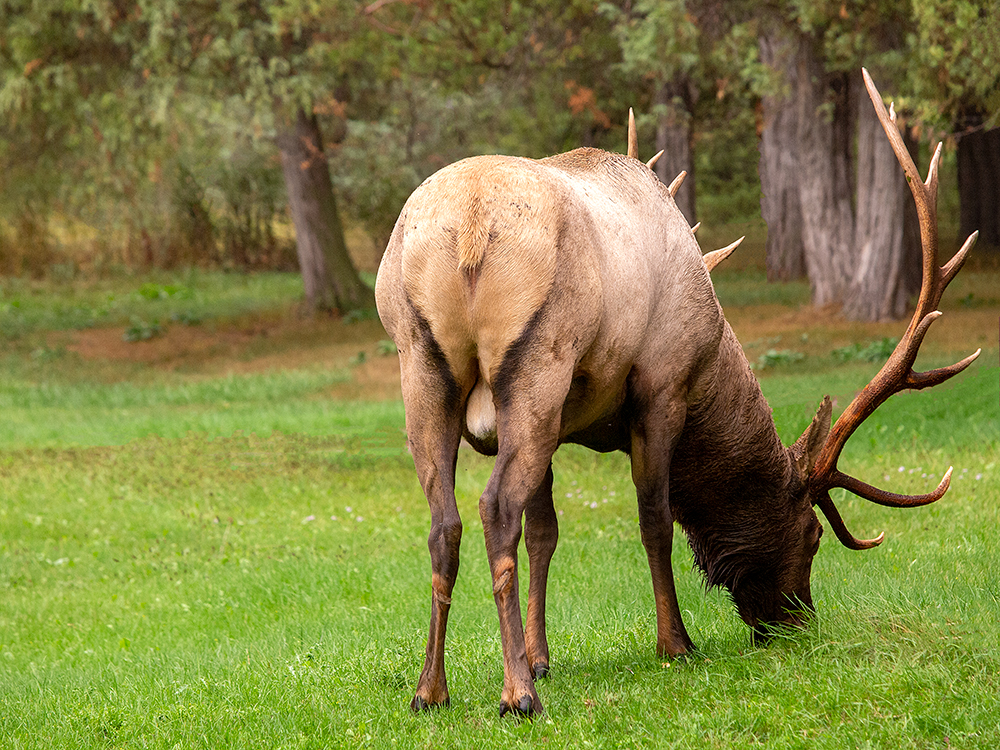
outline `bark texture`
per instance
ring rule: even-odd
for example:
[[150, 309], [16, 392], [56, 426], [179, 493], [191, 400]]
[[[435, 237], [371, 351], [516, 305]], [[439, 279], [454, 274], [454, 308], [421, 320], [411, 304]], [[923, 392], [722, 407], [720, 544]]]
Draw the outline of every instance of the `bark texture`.
[[374, 306], [374, 294], [361, 280], [349, 257], [318, 124], [316, 118], [299, 108], [293, 127], [279, 135], [277, 139], [286, 187], [296, 235], [296, 245], [307, 305], [314, 311], [347, 311]]
[[[905, 227], [907, 215], [906, 204], [912, 200], [904, 174], [862, 86], [855, 86], [854, 91], [858, 98], [857, 119], [857, 201], [854, 242], [855, 262], [854, 271], [845, 294], [843, 312], [851, 320], [874, 321], [904, 317], [910, 296], [919, 290], [920, 259], [919, 240], [914, 254], [912, 232], [908, 237]], [[914, 284], [914, 266], [916, 271], [916, 288]]]
[[798, 83], [797, 55], [794, 38], [774, 27], [759, 38], [760, 60], [779, 74], [785, 84], [784, 89], [762, 99], [762, 124], [758, 170], [761, 183], [761, 211], [767, 227], [766, 261], [768, 281], [786, 281], [805, 277], [806, 269], [802, 238], [803, 220], [799, 192], [798, 153], [798, 109], [796, 98]]
[[[762, 61], [780, 74], [786, 84], [784, 91], [763, 99], [759, 170], [762, 188], [761, 210], [768, 227], [767, 264], [769, 280], [784, 280], [809, 275], [814, 305], [842, 304], [845, 317], [857, 320], [877, 320], [904, 317], [909, 299], [919, 288], [921, 276], [920, 239], [915, 209], [902, 171], [870, 103], [859, 75], [827, 72], [822, 61], [820, 41], [806, 34], [793, 35], [776, 24], [764, 27], [759, 42]], [[904, 135], [912, 154], [917, 146]], [[852, 153], [856, 144], [856, 165]]]
[[691, 114], [693, 103], [686, 81], [664, 83], [656, 92], [655, 103], [660, 114], [656, 134], [656, 151], [665, 151], [655, 166], [655, 171], [662, 182], [669, 185], [681, 171], [687, 171], [687, 177], [675, 197], [676, 204], [691, 225], [697, 222], [695, 199], [695, 179], [692, 143], [693, 137], [693, 118]]
[[[958, 142], [958, 181], [960, 204], [960, 241], [964, 241], [967, 236], [976, 230], [980, 232], [977, 247], [989, 247], [995, 251], [1000, 250], [1000, 128], [988, 130], [977, 129], [962, 135]], [[967, 118], [966, 126], [981, 127], [982, 118], [977, 113]]]
[[846, 74], [826, 72], [812, 38], [803, 37], [798, 56], [799, 104], [798, 113], [799, 175], [799, 192], [803, 221], [803, 240], [807, 272], [810, 280], [813, 304], [819, 306], [842, 302], [853, 271], [854, 223], [851, 202], [852, 191], [850, 162], [853, 115], [850, 80]]

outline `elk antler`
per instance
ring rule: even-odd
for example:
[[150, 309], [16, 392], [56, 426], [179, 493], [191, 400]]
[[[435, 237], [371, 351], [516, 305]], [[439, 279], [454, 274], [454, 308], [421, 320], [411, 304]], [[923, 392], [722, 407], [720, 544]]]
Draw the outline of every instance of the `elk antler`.
[[[745, 235], [731, 244], [723, 248], [705, 254], [701, 257], [709, 273], [720, 263], [731, 255], [734, 250], [741, 244], [745, 237]], [[697, 229], [697, 225], [693, 228], [693, 232]]]
[[667, 187], [671, 197], [675, 197], [683, 182], [687, 175], [686, 171], [682, 170]]
[[629, 108], [627, 142], [627, 156], [633, 158], [638, 159], [638, 141], [634, 114], [632, 108]]
[[891, 109], [887, 112], [880, 95], [867, 71], [862, 69], [864, 81], [880, 122], [903, 169], [915, 201], [919, 222], [923, 261], [922, 283], [915, 312], [904, 335], [887, 361], [875, 377], [854, 399], [834, 424], [816, 460], [808, 481], [810, 497], [822, 509], [839, 540], [850, 549], [868, 549], [881, 543], [885, 535], [869, 540], [857, 540], [847, 529], [829, 494], [831, 488], [840, 487], [878, 504], [894, 507], [912, 507], [931, 503], [941, 498], [948, 489], [952, 468], [948, 469], [937, 489], [928, 494], [912, 496], [890, 493], [867, 484], [838, 470], [837, 462], [844, 445], [859, 425], [892, 395], [904, 389], [920, 389], [936, 385], [959, 373], [978, 357], [981, 349], [954, 365], [925, 372], [914, 372], [912, 368], [922, 341], [931, 323], [942, 315], [937, 308], [944, 290], [961, 267], [978, 234], [974, 232], [951, 260], [942, 267], [937, 264], [938, 244], [936, 210], [940, 143], [932, 157], [926, 181], [922, 181], [896, 126], [896, 116]]

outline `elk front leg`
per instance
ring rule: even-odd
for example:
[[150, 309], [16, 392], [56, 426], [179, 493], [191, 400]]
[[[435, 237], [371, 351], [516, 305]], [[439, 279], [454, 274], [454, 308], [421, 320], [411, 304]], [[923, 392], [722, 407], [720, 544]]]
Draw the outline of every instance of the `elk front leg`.
[[685, 411], [681, 402], [675, 400], [668, 403], [661, 403], [644, 414], [633, 430], [631, 455], [633, 480], [636, 485], [641, 536], [646, 551], [651, 572], [657, 620], [657, 654], [662, 657], [674, 656], [690, 652], [694, 646], [683, 625], [676, 593], [671, 562], [673, 531], [673, 519], [669, 502], [669, 468], [672, 451], [683, 424]]
[[534, 678], [538, 679], [548, 674], [550, 661], [545, 626], [545, 608], [547, 580], [550, 562], [556, 548], [558, 536], [558, 522], [553, 503], [552, 492], [553, 476], [550, 464], [542, 483], [527, 504], [525, 515], [525, 542], [529, 560], [529, 591], [525, 631], [526, 650], [529, 667]]

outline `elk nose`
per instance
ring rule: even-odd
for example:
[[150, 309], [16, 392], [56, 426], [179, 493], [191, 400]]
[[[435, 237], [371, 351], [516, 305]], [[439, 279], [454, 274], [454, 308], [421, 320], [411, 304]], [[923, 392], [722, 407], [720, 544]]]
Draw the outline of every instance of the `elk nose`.
[[752, 642], [754, 646], [766, 646], [777, 635], [783, 632], [788, 633], [793, 629], [805, 628], [805, 619], [793, 613], [787, 613], [780, 618], [771, 622], [763, 622], [754, 626], [752, 633]]
[[768, 645], [772, 638], [774, 633], [773, 628], [766, 624], [757, 624], [752, 631], [752, 645], [755, 647], [762, 647]]
[[752, 637], [752, 643], [756, 646], [763, 646], [768, 644], [773, 637], [783, 629], [794, 628], [804, 628], [814, 613], [814, 608], [812, 602], [807, 593], [805, 597], [800, 596], [790, 600], [774, 620], [759, 623], [753, 626]]
[[789, 620], [782, 618], [783, 621], [800, 626], [804, 624], [804, 621], [810, 619], [815, 613], [815, 608], [811, 596], [811, 591], [807, 585], [805, 589], [792, 595], [785, 595], [786, 600], [783, 609], [783, 615], [788, 616]]

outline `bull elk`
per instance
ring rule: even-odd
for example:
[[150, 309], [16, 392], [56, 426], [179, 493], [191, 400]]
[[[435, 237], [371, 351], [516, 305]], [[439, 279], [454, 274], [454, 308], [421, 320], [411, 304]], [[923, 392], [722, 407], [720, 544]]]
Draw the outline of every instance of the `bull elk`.
[[[732, 248], [705, 257], [672, 197], [679, 183], [665, 187], [637, 157], [634, 125], [630, 127], [628, 156], [585, 148], [539, 160], [501, 156], [471, 157], [438, 171], [413, 193], [400, 214], [378, 272], [375, 295], [381, 320], [398, 347], [409, 448], [431, 512], [432, 607], [425, 662], [411, 706], [415, 711], [449, 703], [443, 648], [463, 529], [454, 492], [457, 455], [463, 435], [477, 451], [497, 457], [479, 504], [500, 627], [504, 672], [500, 713], [532, 714], [543, 711], [533, 681], [550, 670], [545, 625], [546, 581], [558, 534], [552, 495], [552, 456], [562, 442], [630, 454], [642, 538], [651, 571], [657, 621], [656, 651], [663, 656], [683, 655], [694, 647], [681, 619], [671, 566], [673, 522], [680, 523], [709, 586], [726, 587], [740, 615], [759, 637], [775, 624], [800, 624], [813, 607], [809, 571], [823, 531], [813, 507], [819, 505], [839, 540], [851, 549], [871, 549], [883, 539], [858, 540], [848, 531], [828, 492], [837, 486], [883, 506], [910, 507], [937, 501], [949, 487], [951, 468], [933, 493], [916, 496], [895, 495], [840, 472], [836, 462], [854, 430], [894, 392], [936, 385], [966, 368], [979, 352], [949, 367], [918, 373], [911, 368], [944, 289], [961, 267], [976, 235], [942, 268], [937, 265], [936, 191], [939, 145], [924, 183], [866, 70], [865, 84], [917, 202], [923, 253], [923, 282], [913, 318], [892, 356], [832, 426], [828, 396], [801, 437], [788, 448], [780, 443], [767, 402], [715, 296], [708, 269]], [[523, 519], [530, 574], [526, 623], [522, 623], [516, 568]]]

